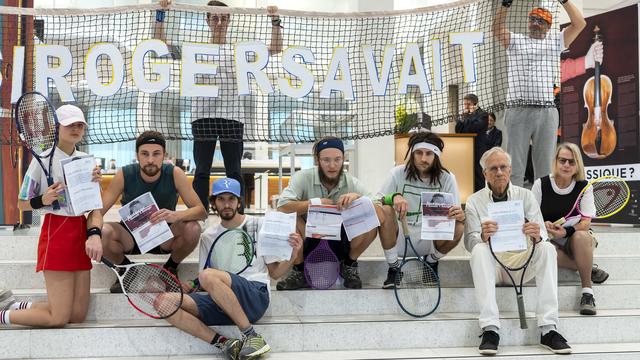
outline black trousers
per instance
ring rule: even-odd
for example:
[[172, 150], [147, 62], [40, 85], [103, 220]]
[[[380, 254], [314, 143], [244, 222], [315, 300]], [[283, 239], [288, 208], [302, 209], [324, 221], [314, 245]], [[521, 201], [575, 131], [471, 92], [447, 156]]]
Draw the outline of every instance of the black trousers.
[[241, 171], [241, 161], [244, 149], [243, 144], [243, 131], [244, 125], [236, 121], [219, 118], [204, 118], [195, 120], [192, 124], [192, 133], [194, 137], [193, 153], [195, 164], [195, 168], [193, 184], [193, 188], [196, 193], [207, 210], [209, 209], [209, 196], [211, 192], [209, 185], [210, 173], [213, 161], [217, 140], [220, 140], [220, 148], [223, 158], [226, 176], [237, 180], [241, 185], [241, 199], [244, 199], [244, 183]]

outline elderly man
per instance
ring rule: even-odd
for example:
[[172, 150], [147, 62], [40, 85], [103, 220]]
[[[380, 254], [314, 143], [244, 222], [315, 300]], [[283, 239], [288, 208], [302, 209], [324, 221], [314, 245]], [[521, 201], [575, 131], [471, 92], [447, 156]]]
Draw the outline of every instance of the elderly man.
[[524, 279], [525, 283], [535, 277], [538, 297], [536, 317], [541, 334], [540, 344], [555, 353], [564, 354], [570, 353], [571, 349], [566, 340], [556, 330], [558, 323], [557, 270], [556, 250], [549, 241], [540, 209], [534, 196], [529, 190], [513, 185], [509, 180], [511, 173], [511, 156], [499, 147], [495, 147], [485, 152], [480, 161], [488, 186], [468, 197], [466, 205], [465, 246], [471, 254], [471, 267], [477, 301], [480, 309], [479, 323], [483, 331], [479, 352], [484, 355], [494, 355], [498, 351], [500, 322], [495, 289], [496, 283], [508, 282], [508, 275], [495, 262], [488, 243], [499, 228], [497, 223], [489, 218], [488, 205], [493, 202], [522, 200], [524, 209], [524, 217], [529, 220], [524, 224], [522, 232], [534, 241], [541, 242], [537, 246]]
[[495, 38], [506, 50], [508, 58], [508, 80], [509, 86], [505, 119], [508, 137], [507, 149], [513, 157], [513, 172], [511, 180], [515, 185], [522, 186], [524, 178], [530, 139], [532, 143], [532, 157], [535, 180], [550, 173], [556, 142], [556, 133], [559, 122], [559, 115], [554, 103], [553, 89], [554, 79], [554, 69], [560, 61], [560, 53], [569, 47], [586, 25], [584, 18], [580, 12], [570, 0], [559, 0], [569, 17], [570, 23], [562, 32], [550, 31], [553, 19], [551, 11], [544, 8], [533, 8], [528, 15], [528, 35], [509, 32], [506, 23], [508, 10], [513, 0], [503, 0], [494, 20], [493, 31]]

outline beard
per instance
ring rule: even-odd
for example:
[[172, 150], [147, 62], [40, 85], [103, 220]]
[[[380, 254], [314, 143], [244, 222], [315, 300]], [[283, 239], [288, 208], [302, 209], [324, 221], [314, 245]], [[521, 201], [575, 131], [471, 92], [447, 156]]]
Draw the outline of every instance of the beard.
[[[217, 211], [219, 216], [221, 219], [222, 220], [229, 221], [233, 219], [236, 215], [237, 213], [237, 209], [224, 209], [221, 211]], [[229, 215], [227, 210], [231, 210], [231, 211], [230, 215]]]
[[150, 177], [152, 177], [158, 174], [161, 168], [155, 165], [146, 165], [143, 167], [141, 167], [142, 172], [146, 175]]
[[344, 171], [344, 164], [343, 164], [340, 169], [337, 176], [334, 178], [330, 178], [327, 176], [325, 174], [321, 167], [322, 166], [318, 166], [318, 171], [320, 180], [323, 185], [328, 186], [336, 186], [339, 182], [342, 175]]

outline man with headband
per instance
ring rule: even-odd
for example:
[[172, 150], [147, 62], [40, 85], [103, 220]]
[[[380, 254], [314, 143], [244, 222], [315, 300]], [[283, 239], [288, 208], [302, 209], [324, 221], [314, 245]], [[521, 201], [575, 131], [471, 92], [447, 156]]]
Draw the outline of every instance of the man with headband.
[[554, 71], [560, 61], [560, 53], [569, 47], [586, 25], [584, 18], [570, 0], [558, 0], [569, 16], [571, 23], [561, 32], [549, 32], [553, 21], [551, 12], [544, 8], [535, 8], [528, 13], [528, 35], [514, 33], [509, 31], [506, 25], [506, 17], [513, 0], [503, 0], [494, 20], [493, 27], [494, 36], [506, 50], [508, 58], [508, 76], [509, 86], [505, 116], [507, 140], [507, 151], [513, 158], [512, 183], [519, 186], [523, 185], [530, 140], [532, 141], [532, 158], [535, 180], [550, 173], [556, 145], [556, 133], [559, 123], [559, 115], [554, 103], [553, 87], [554, 81]]
[[[411, 237], [414, 246], [419, 255], [424, 256], [434, 272], [438, 273], [438, 261], [454, 248], [459, 242], [462, 237], [464, 229], [465, 214], [460, 205], [460, 200], [455, 176], [442, 165], [440, 159], [444, 146], [442, 139], [433, 132], [415, 132], [409, 139], [409, 147], [406, 157], [406, 164], [395, 167], [391, 170], [391, 174], [383, 186], [379, 195], [382, 199], [384, 214], [392, 212], [394, 218], [407, 219]], [[448, 210], [448, 218], [456, 220], [453, 240], [421, 240], [422, 213], [421, 200], [421, 192], [439, 192], [452, 194], [454, 203]], [[404, 253], [404, 241], [396, 241], [405, 237], [396, 230], [392, 232], [380, 230], [380, 235], [385, 257], [389, 267], [387, 278], [384, 282], [383, 288], [393, 288], [399, 265], [398, 260], [398, 253]]]
[[[357, 179], [344, 171], [344, 149], [343, 142], [335, 137], [326, 137], [317, 141], [313, 148], [314, 158], [317, 166], [297, 172], [281, 195], [278, 202], [278, 210], [287, 213], [297, 213], [297, 224], [298, 232], [305, 235], [306, 216], [309, 205], [336, 205], [339, 209], [348, 208], [351, 203], [362, 196], [367, 196], [368, 192]], [[344, 286], [348, 288], [362, 288], [362, 283], [359, 276], [357, 259], [373, 241], [377, 234], [377, 228], [356, 237], [349, 241], [343, 227], [341, 235], [341, 241], [330, 241], [329, 244], [336, 255], [341, 260], [340, 273], [344, 281]], [[308, 287], [304, 274], [304, 260], [303, 256], [299, 256], [293, 261], [294, 267], [284, 279], [278, 282], [276, 288], [280, 290], [293, 290]], [[318, 239], [306, 238], [304, 244], [304, 256], [311, 252], [319, 243]], [[385, 221], [385, 217], [380, 206], [375, 206], [381, 226], [381, 232], [388, 225], [394, 226], [393, 221]]]
[[[165, 220], [169, 224], [174, 237], [149, 252], [156, 254], [171, 254], [164, 265], [168, 270], [177, 275], [177, 267], [197, 246], [201, 231], [198, 221], [207, 219], [207, 213], [188, 180], [183, 170], [170, 164], [163, 163], [166, 152], [164, 135], [155, 131], [145, 131], [136, 140], [136, 156], [138, 163], [127, 165], [120, 169], [114, 176], [106, 191], [102, 195], [103, 205], [102, 214], [106, 213], [120, 197], [123, 206], [149, 191], [160, 209], [150, 216], [150, 222], [155, 223]], [[123, 223], [110, 222], [103, 225], [102, 232], [102, 242], [105, 257], [118, 264], [124, 265], [132, 263], [124, 254], [139, 255], [140, 250], [132, 235]], [[179, 195], [187, 207], [187, 210], [175, 211]], [[111, 292], [122, 292], [118, 280], [111, 287]]]

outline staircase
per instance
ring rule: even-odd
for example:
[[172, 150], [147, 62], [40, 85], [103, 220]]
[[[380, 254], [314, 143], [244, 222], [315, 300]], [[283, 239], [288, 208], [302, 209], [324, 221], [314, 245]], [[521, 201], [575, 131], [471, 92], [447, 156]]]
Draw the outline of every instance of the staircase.
[[[451, 254], [441, 261], [439, 269], [443, 285], [440, 307], [435, 313], [425, 319], [412, 319], [399, 309], [392, 291], [379, 289], [386, 275], [386, 266], [380, 247], [376, 242], [360, 260], [360, 273], [366, 288], [359, 290], [345, 290], [339, 286], [330, 290], [276, 291], [273, 287], [271, 307], [256, 327], [273, 347], [268, 359], [390, 359], [481, 358], [476, 349], [479, 343], [478, 310], [473, 289], [468, 254], [460, 244]], [[0, 358], [85, 358], [108, 357], [167, 359], [194, 359], [215, 357], [211, 346], [172, 327], [162, 320], [151, 320], [133, 310], [122, 295], [107, 293], [116, 276], [104, 266], [95, 263], [92, 273], [91, 302], [86, 322], [59, 329], [33, 329], [16, 326], [0, 328]], [[599, 227], [596, 231], [600, 244], [596, 252], [596, 263], [612, 275], [606, 283], [594, 287], [598, 316], [588, 317], [579, 315], [577, 310], [580, 292], [578, 274], [560, 269], [559, 274], [560, 331], [574, 348], [574, 356], [583, 359], [640, 359], [640, 233], [639, 229]], [[0, 234], [0, 287], [13, 289], [19, 299], [42, 299], [46, 296], [42, 274], [34, 274], [38, 229]], [[529, 285], [524, 292], [529, 330], [520, 330], [513, 287], [500, 287], [497, 292], [502, 324], [499, 357], [509, 359], [535, 358], [541, 359], [558, 357], [538, 345], [539, 336], [534, 317], [536, 288]], [[193, 279], [197, 272], [197, 254], [191, 254], [180, 267], [180, 278]], [[137, 261], [164, 262], [163, 257], [151, 255], [132, 257]], [[226, 335], [238, 336], [237, 328], [220, 326], [219, 331]]]

